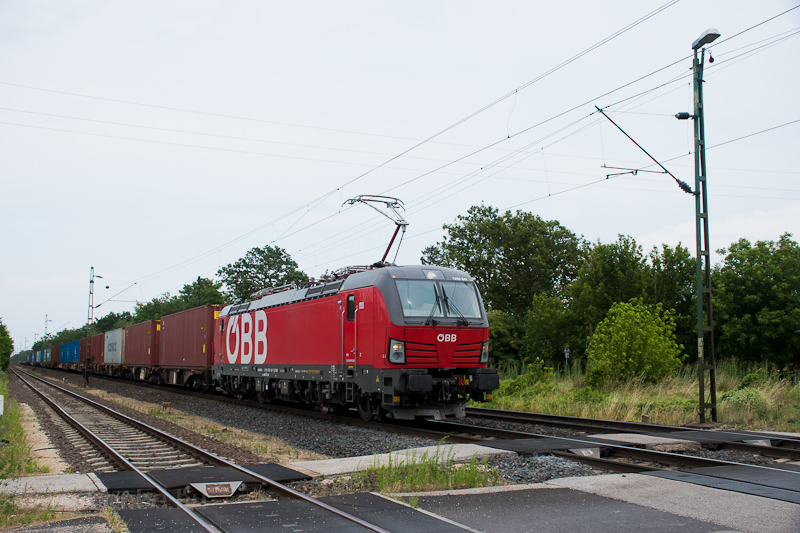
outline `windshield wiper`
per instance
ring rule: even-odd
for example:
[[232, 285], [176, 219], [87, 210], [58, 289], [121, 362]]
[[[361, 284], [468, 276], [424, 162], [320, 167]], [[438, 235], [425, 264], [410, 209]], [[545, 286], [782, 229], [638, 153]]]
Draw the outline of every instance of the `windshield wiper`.
[[433, 317], [434, 314], [439, 306], [440, 298], [438, 291], [435, 291], [436, 297], [432, 309], [425, 322], [425, 325], [428, 325], [432, 322], [435, 327], [437, 325], [437, 321]]
[[469, 325], [469, 322], [456, 306], [450, 301], [445, 292], [445, 296], [444, 296], [448, 313], [452, 310], [451, 309], [457, 313], [459, 317], [457, 324], [464, 323], [461, 325], [465, 326]]

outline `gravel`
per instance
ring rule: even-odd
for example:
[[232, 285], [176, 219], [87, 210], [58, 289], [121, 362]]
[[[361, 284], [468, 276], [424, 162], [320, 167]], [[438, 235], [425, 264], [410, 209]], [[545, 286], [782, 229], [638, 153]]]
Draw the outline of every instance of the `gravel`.
[[724, 461], [728, 461], [753, 465], [766, 465], [775, 463], [775, 459], [759, 455], [755, 455], [751, 453], [732, 450], [711, 450], [703, 448], [698, 451], [692, 451], [690, 455]]
[[559, 478], [596, 475], [602, 473], [584, 464], [578, 463], [562, 458], [548, 455], [540, 456], [521, 456], [514, 458], [503, 459], [497, 458], [489, 460], [488, 466], [497, 470], [505, 484], [520, 484], [537, 483]]

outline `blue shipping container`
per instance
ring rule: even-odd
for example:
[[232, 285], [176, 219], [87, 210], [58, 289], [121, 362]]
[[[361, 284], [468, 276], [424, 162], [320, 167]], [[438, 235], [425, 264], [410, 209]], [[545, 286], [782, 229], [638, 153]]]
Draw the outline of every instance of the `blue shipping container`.
[[72, 342], [61, 345], [60, 352], [60, 363], [79, 363], [80, 339]]

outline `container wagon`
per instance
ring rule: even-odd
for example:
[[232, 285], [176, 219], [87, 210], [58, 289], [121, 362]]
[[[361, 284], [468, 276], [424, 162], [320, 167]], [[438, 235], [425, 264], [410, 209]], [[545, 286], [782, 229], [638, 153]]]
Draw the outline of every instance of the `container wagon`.
[[162, 317], [159, 344], [159, 363], [158, 376], [155, 381], [175, 385], [187, 385], [197, 390], [209, 389], [212, 385], [211, 373], [214, 329], [214, 322], [222, 306], [214, 305], [206, 305]]
[[125, 356], [123, 362], [125, 377], [140, 380], [152, 380], [157, 373], [152, 372], [159, 366], [159, 345], [161, 325], [157, 319], [129, 326], [125, 330]]

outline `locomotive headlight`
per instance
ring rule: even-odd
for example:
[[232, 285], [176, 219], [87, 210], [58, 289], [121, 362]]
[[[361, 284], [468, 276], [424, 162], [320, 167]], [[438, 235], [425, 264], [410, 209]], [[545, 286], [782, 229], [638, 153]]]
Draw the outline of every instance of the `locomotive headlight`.
[[482, 347], [481, 354], [479, 362], [483, 364], [488, 362], [489, 350], [489, 342], [487, 342], [489, 341], [483, 342]]
[[405, 363], [405, 347], [404, 342], [390, 339], [389, 346], [389, 354], [388, 358], [390, 363], [397, 364], [401, 364]]

